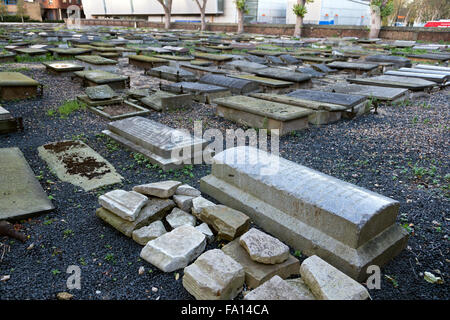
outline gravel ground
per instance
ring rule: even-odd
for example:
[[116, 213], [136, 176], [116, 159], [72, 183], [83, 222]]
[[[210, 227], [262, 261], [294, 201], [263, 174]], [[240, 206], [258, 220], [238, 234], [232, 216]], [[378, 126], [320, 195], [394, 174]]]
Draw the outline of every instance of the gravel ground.
[[[40, 64], [9, 64], [1, 69], [28, 68], [19, 70], [44, 84], [43, 98], [2, 104], [14, 115], [24, 117], [25, 132], [0, 136], [0, 148], [19, 146], [47, 193], [53, 197], [56, 210], [21, 222], [22, 229], [31, 238], [24, 244], [4, 237], [0, 239], [0, 259], [4, 253], [0, 266], [0, 275], [10, 275], [11, 279], [0, 283], [0, 299], [55, 299], [58, 292], [66, 291], [66, 270], [69, 265], [79, 265], [82, 272], [82, 290], [70, 290], [75, 299], [193, 299], [182, 286], [182, 271], [166, 274], [139, 258], [141, 246], [104, 223], [95, 216], [98, 195], [119, 187], [129, 191], [134, 185], [168, 179], [177, 179], [198, 188], [199, 179], [210, 172], [210, 165], [200, 165], [169, 173], [149, 168], [130, 152], [111, 142], [100, 132], [106, 128], [107, 121], [87, 110], [74, 112], [65, 119], [46, 113], [84, 91], [67, 76], [59, 77], [49, 76]], [[323, 127], [314, 127], [280, 138], [280, 152], [283, 157], [398, 200], [401, 204], [398, 222], [408, 228], [412, 234], [407, 249], [382, 269], [381, 290], [370, 290], [373, 299], [449, 299], [449, 249], [448, 240], [449, 188], [449, 89], [397, 106], [381, 106], [378, 114], [372, 114], [350, 121], [343, 121]], [[125, 179], [122, 185], [117, 185], [86, 192], [70, 184], [59, 181], [38, 156], [37, 146], [64, 139], [81, 139], [110, 162]], [[237, 124], [215, 117], [211, 106], [195, 104], [193, 108], [162, 114], [154, 112], [148, 117], [173, 127], [192, 129], [193, 120], [203, 120], [203, 128], [237, 129]], [[124, 69], [124, 73], [131, 74], [133, 87], [156, 86], [160, 80], [146, 77], [137, 69]], [[444, 279], [444, 284], [430, 284], [422, 278], [426, 270]], [[145, 266], [145, 274], [138, 276], [138, 268]], [[212, 248], [221, 247], [216, 241], [207, 247]]]

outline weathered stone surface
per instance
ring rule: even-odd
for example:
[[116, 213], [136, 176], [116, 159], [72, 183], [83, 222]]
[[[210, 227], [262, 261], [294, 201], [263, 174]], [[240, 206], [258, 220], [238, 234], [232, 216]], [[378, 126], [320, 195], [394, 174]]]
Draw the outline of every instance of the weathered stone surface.
[[247, 232], [240, 237], [240, 243], [250, 256], [252, 260], [260, 263], [269, 264], [274, 264], [281, 263], [285, 261], [289, 258], [289, 247], [287, 246], [277, 239], [257, 229], [253, 228]]
[[308, 300], [295, 286], [291, 285], [286, 281], [279, 277], [280, 276], [274, 275], [270, 280], [265, 282], [261, 285], [255, 289], [245, 295], [244, 300], [304, 300]]
[[206, 242], [205, 235], [191, 226], [181, 226], [168, 233], [148, 242], [141, 252], [139, 257], [154, 265], [164, 272], [171, 272], [185, 267], [205, 250]]
[[150, 76], [156, 77], [161, 79], [165, 79], [171, 81], [179, 82], [184, 81], [196, 81], [196, 75], [191, 72], [177, 67], [167, 66], [159, 66], [161, 67], [152, 68], [145, 73]]
[[[202, 153], [203, 147], [207, 144], [205, 140], [192, 136], [181, 130], [174, 129], [152, 120], [137, 116], [112, 122], [107, 125], [109, 129], [102, 132], [136, 152], [139, 152], [149, 158], [150, 162], [160, 165], [165, 170], [182, 167], [182, 161], [188, 158], [192, 160], [198, 153]], [[190, 152], [184, 152], [184, 148], [191, 148]]]
[[187, 212], [191, 211], [192, 205], [192, 201], [194, 198], [194, 197], [182, 195], [175, 195], [174, 194], [173, 199], [177, 205], [180, 209]]
[[142, 208], [148, 201], [147, 197], [139, 193], [132, 191], [129, 192], [124, 190], [113, 190], [99, 197], [99, 204], [104, 208], [114, 213], [125, 220], [134, 221]]
[[11, 119], [12, 117], [10, 112], [1, 106], [0, 107], [0, 120], [4, 120]]
[[195, 262], [184, 269], [183, 284], [184, 288], [198, 300], [230, 300], [236, 297], [242, 290], [245, 278], [245, 273], [243, 267], [222, 251], [218, 249], [214, 249], [206, 252], [199, 256]]
[[311, 80], [311, 76], [308, 74], [303, 74], [296, 72], [288, 70], [276, 68], [268, 68], [264, 69], [259, 69], [255, 71], [256, 74], [260, 76], [266, 77], [294, 82], [299, 83], [309, 81]]
[[145, 195], [153, 196], [161, 198], [168, 198], [174, 195], [176, 190], [182, 183], [178, 181], [167, 180], [169, 181], [163, 181], [152, 183], [137, 186], [133, 187], [133, 191], [135, 191]]
[[428, 81], [432, 81], [438, 83], [446, 83], [450, 77], [450, 76], [443, 74], [424, 73], [416, 72], [410, 72], [398, 71], [390, 70], [384, 73], [386, 75], [404, 77], [412, 78], [416, 78], [423, 79]]
[[197, 226], [196, 227], [197, 230], [202, 232], [205, 236], [207, 240], [208, 243], [212, 242], [215, 238], [214, 234], [206, 223], [203, 223]]
[[365, 287], [323, 260], [317, 256], [312, 256], [304, 260], [300, 268], [300, 273], [304, 282], [305, 282], [316, 297], [321, 300], [364, 300], [368, 298], [369, 294]]
[[199, 82], [219, 86], [229, 88], [233, 94], [246, 94], [252, 92], [260, 90], [258, 84], [252, 81], [219, 75], [211, 74], [207, 74], [199, 79]]
[[267, 66], [263, 64], [241, 60], [235, 60], [230, 62], [229, 62], [222, 67], [222, 68], [227, 69], [234, 69], [238, 71], [247, 72], [253, 72], [259, 69], [263, 69], [268, 67]]
[[299, 98], [304, 100], [308, 100], [332, 104], [342, 105], [348, 108], [355, 106], [365, 101], [367, 97], [357, 95], [343, 94], [341, 93], [327, 92], [315, 90], [305, 90], [299, 89], [301, 90], [296, 90], [286, 95], [292, 97]]
[[407, 96], [408, 90], [400, 88], [393, 88], [374, 86], [365, 85], [349, 84], [335, 84], [322, 88], [321, 87], [322, 91], [328, 91], [340, 93], [357, 95], [364, 96], [368, 98], [374, 98], [381, 101], [388, 101], [392, 102]]
[[54, 206], [42, 188], [19, 148], [0, 148], [0, 220], [25, 217], [31, 214], [53, 210]]
[[97, 216], [125, 235], [131, 237], [133, 231], [140, 228], [148, 225], [153, 222], [161, 219], [165, 217], [171, 210], [176, 205], [172, 200], [168, 199], [151, 198], [148, 202], [140, 211], [135, 221], [128, 221], [121, 218], [115, 214], [110, 211], [103, 208], [99, 208], [96, 212]]
[[140, 98], [140, 100], [144, 105], [153, 109], [157, 111], [173, 110], [188, 107], [190, 107], [192, 103], [192, 94], [176, 94], [164, 91], [158, 90], [151, 95]]
[[302, 294], [304, 298], [304, 300], [316, 300], [316, 298], [309, 288], [305, 283], [302, 278], [295, 278], [293, 279], [287, 279], [286, 282], [292, 286], [295, 286]]
[[241, 212], [222, 205], [217, 205], [215, 206], [208, 206], [203, 208], [199, 215], [199, 219], [211, 226], [218, 233], [218, 237], [226, 240], [230, 241], [240, 236], [247, 231], [249, 227], [250, 221], [249, 217]]
[[166, 220], [172, 228], [173, 229], [174, 229], [180, 226], [185, 225], [195, 226], [196, 222], [196, 218], [192, 215], [178, 208], [174, 208], [170, 214], [166, 216]]
[[376, 69], [378, 66], [378, 64], [368, 63], [347, 62], [342, 61], [334, 61], [334, 62], [327, 64], [327, 66], [335, 69], [350, 70], [370, 71]]
[[198, 218], [203, 208], [210, 206], [215, 206], [216, 204], [200, 196], [195, 198], [192, 201], [192, 210], [191, 210], [194, 216], [195, 216]]
[[408, 235], [406, 231], [395, 223], [399, 206], [397, 201], [265, 152], [251, 147], [238, 147], [225, 150], [213, 158], [211, 175], [201, 179], [200, 184], [201, 191], [215, 198], [220, 202], [248, 214], [256, 224], [292, 247], [308, 255], [318, 255], [350, 276], [361, 281], [367, 277], [366, 268], [372, 264], [383, 265], [400, 252], [407, 244]]
[[178, 186], [175, 192], [176, 195], [184, 195], [193, 197], [197, 197], [201, 196], [201, 192], [198, 190], [194, 188], [189, 185], [185, 184]]
[[92, 190], [102, 186], [110, 185], [122, 182], [123, 177], [116, 172], [115, 168], [95, 151], [83, 142], [78, 140], [72, 141], [68, 140], [51, 143], [38, 147], [38, 151], [39, 155], [55, 173], [60, 180], [71, 183], [82, 188], [86, 191]]
[[421, 91], [426, 89], [430, 89], [435, 86], [437, 86], [435, 82], [425, 80], [417, 78], [405, 77], [396, 76], [388, 75], [383, 75], [367, 78], [361, 78], [347, 79], [348, 82], [353, 83], [367, 85], [372, 85], [384, 87], [403, 88], [408, 89], [412, 91]]
[[90, 87], [86, 88], [85, 92], [88, 97], [93, 100], [101, 100], [110, 99], [117, 96], [117, 95], [113, 89], [107, 85], [102, 85], [98, 86]]
[[142, 245], [145, 245], [150, 241], [159, 237], [167, 232], [162, 222], [160, 221], [156, 221], [146, 226], [145, 226], [136, 230], [132, 231], [132, 236], [133, 240]]
[[248, 287], [255, 288], [271, 278], [275, 275], [277, 275], [284, 279], [290, 276], [299, 274], [300, 261], [290, 254], [288, 259], [282, 263], [273, 265], [259, 263], [252, 260], [245, 249], [239, 244], [239, 239], [235, 239], [222, 248], [223, 252], [231, 257], [243, 266], [246, 276], [245, 281]]

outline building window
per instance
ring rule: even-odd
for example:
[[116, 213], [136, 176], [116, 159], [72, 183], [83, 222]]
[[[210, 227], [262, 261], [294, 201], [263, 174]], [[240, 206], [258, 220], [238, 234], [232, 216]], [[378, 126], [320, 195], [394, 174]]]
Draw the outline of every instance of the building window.
[[3, 2], [7, 5], [15, 5], [17, 4], [17, 0], [4, 0]]

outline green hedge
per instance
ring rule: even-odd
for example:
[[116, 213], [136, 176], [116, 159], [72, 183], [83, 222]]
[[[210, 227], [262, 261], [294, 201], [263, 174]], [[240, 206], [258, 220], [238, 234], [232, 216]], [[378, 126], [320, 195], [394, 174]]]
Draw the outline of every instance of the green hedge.
[[[24, 22], [41, 23], [64, 23], [64, 20], [49, 20], [45, 21], [33, 20], [28, 16], [24, 16]], [[23, 22], [20, 16], [14, 15], [3, 16], [3, 21], [0, 18], [0, 22]]]

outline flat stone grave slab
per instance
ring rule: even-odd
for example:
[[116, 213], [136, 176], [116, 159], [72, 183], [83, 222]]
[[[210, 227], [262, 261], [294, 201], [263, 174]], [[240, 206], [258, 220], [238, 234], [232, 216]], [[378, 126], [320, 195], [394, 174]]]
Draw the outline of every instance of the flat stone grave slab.
[[446, 72], [446, 73], [450, 72], [450, 67], [439, 66], [431, 65], [421, 64], [419, 64], [415, 66], [415, 68], [429, 70], [439, 71]]
[[124, 102], [122, 98], [121, 101], [116, 103], [107, 103], [109, 104], [104, 103], [95, 105], [90, 105], [88, 108], [95, 113], [109, 120], [118, 120], [131, 117], [137, 116], [141, 116], [149, 114], [150, 112], [149, 110], [130, 101], [125, 101]]
[[11, 52], [4, 50], [6, 51], [0, 51], [0, 63], [16, 62], [15, 61], [16, 53]]
[[247, 94], [253, 92], [259, 91], [259, 85], [255, 82], [250, 80], [224, 76], [224, 75], [207, 74], [199, 79], [199, 82], [202, 83], [214, 85], [230, 89], [232, 94]]
[[138, 50], [138, 54], [140, 55], [145, 52], [156, 53], [165, 54], [169, 54], [172, 52], [168, 49], [157, 47], [149, 47], [147, 48], [139, 48]]
[[179, 63], [179, 67], [195, 74], [199, 77], [201, 77], [206, 74], [212, 73], [213, 74], [220, 74], [225, 75], [226, 73], [225, 71], [220, 69], [216, 67], [206, 66], [197, 65], [191, 64], [195, 61], [191, 61], [190, 63], [183, 62]]
[[318, 64], [325, 63], [331, 63], [337, 60], [333, 58], [321, 57], [319, 57], [311, 55], [297, 55], [293, 54], [296, 58], [302, 61], [310, 63], [320, 63]]
[[440, 84], [444, 84], [448, 81], [449, 77], [448, 75], [439, 74], [425, 73], [418, 72], [414, 72], [398, 71], [390, 70], [386, 72], [385, 71], [385, 75], [399, 76], [401, 77], [418, 78], [423, 79], [428, 81], [432, 81]]
[[344, 94], [340, 93], [327, 92], [311, 90], [304, 90], [300, 89], [287, 94], [287, 96], [299, 98], [305, 100], [320, 102], [339, 105], [346, 107], [346, 109], [353, 107], [362, 103], [366, 100], [366, 97], [357, 95]]
[[415, 61], [426, 61], [437, 62], [435, 61], [444, 62], [450, 60], [450, 53], [426, 53], [424, 54], [411, 54], [406, 56], [409, 58]]
[[350, 94], [354, 94], [367, 97], [368, 98], [374, 98], [378, 100], [392, 103], [406, 99], [408, 96], [408, 90], [400, 88], [394, 88], [374, 86], [365, 85], [349, 84], [337, 84], [321, 88], [322, 91], [327, 91], [339, 93]]
[[158, 90], [149, 96], [142, 97], [138, 100], [146, 106], [151, 108], [157, 111], [165, 111], [178, 109], [183, 108], [190, 107], [192, 103], [192, 98], [193, 98], [191, 94], [176, 94], [164, 91]]
[[193, 100], [203, 103], [212, 103], [214, 99], [222, 97], [226, 97], [231, 95], [231, 91], [227, 88], [215, 85], [193, 82], [180, 82], [167, 85], [160, 85], [161, 90], [172, 92], [172, 93], [183, 94], [189, 93], [193, 95]]
[[71, 62], [59, 61], [52, 61], [50, 62], [42, 62], [42, 63], [46, 68], [48, 71], [54, 74], [71, 74], [76, 71], [80, 71], [84, 70], [85, 67]]
[[263, 64], [251, 62], [243, 60], [234, 60], [223, 65], [222, 68], [225, 69], [237, 70], [237, 71], [253, 73], [255, 70], [267, 68], [267, 66]]
[[44, 49], [30, 48], [18, 48], [14, 50], [16, 51], [16, 53], [20, 55], [39, 56], [47, 55], [48, 51]]
[[85, 55], [90, 54], [92, 50], [91, 49], [81, 48], [49, 48], [48, 51], [52, 52], [53, 56], [56, 57], [73, 57], [79, 55]]
[[244, 56], [244, 59], [249, 61], [249, 62], [261, 64], [265, 64], [268, 62], [262, 57], [257, 56], [255, 55], [249, 54]]
[[197, 79], [196, 75], [189, 71], [185, 70], [181, 68], [168, 66], [162, 66], [153, 68], [145, 72], [147, 75], [170, 81], [178, 82], [185, 81], [196, 81]]
[[217, 115], [249, 127], [271, 130], [276, 129], [280, 129], [280, 135], [286, 134], [292, 131], [300, 130], [308, 127], [308, 116], [315, 112], [309, 109], [294, 106], [255, 98], [246, 96], [233, 96], [231, 97], [220, 98], [213, 100], [217, 104], [216, 113]]
[[366, 270], [368, 266], [375, 264], [381, 267], [407, 246], [408, 232], [396, 223], [400, 203], [394, 200], [266, 152], [252, 147], [243, 146], [228, 149], [214, 156], [211, 174], [201, 179], [200, 184], [201, 191], [211, 196], [221, 203], [245, 213], [263, 230], [308, 256], [317, 255], [346, 274], [360, 282], [368, 277]]
[[224, 63], [232, 60], [233, 59], [232, 57], [216, 54], [206, 53], [198, 52], [194, 52], [193, 55], [196, 58], [213, 61], [216, 65], [220, 65], [224, 64]]
[[167, 60], [155, 57], [143, 55], [130, 55], [129, 57], [128, 55], [129, 64], [145, 69], [151, 69], [156, 67], [168, 65], [169, 63]]
[[[41, 85], [35, 80], [18, 72], [0, 72], [0, 100], [8, 100], [25, 99], [29, 98], [34, 97], [38, 94], [38, 89]], [[42, 94], [42, 88], [41, 91]]]
[[244, 268], [245, 276], [245, 281], [248, 287], [255, 288], [269, 280], [275, 275], [277, 275], [284, 279], [290, 276], [299, 274], [300, 266], [300, 261], [290, 254], [288, 259], [281, 263], [277, 264], [265, 264], [253, 261], [247, 251], [239, 244], [240, 238], [238, 238], [225, 245], [222, 249], [223, 252], [232, 258]]
[[316, 71], [326, 73], [324, 74], [334, 73], [338, 71], [335, 69], [330, 68], [325, 64], [311, 64], [311, 68], [315, 69]]
[[[181, 56], [171, 55], [167, 54], [161, 55], [163, 54], [158, 54], [153, 56], [153, 57], [162, 59], [166, 60], [177, 61], [179, 62], [184, 61], [190, 61], [195, 59], [194, 57], [186, 56], [185, 55]], [[206, 58], [205, 60], [207, 60]]]
[[308, 74], [303, 74], [293, 71], [283, 69], [275, 68], [267, 68], [265, 69], [259, 69], [254, 72], [256, 75], [269, 78], [292, 82], [296, 84], [295, 87], [311, 87], [311, 76]]
[[257, 49], [255, 50], [251, 50], [247, 52], [248, 54], [255, 55], [260, 57], [264, 57], [269, 55], [272, 56], [278, 56], [283, 54], [287, 52], [283, 51], [267, 50], [266, 50]]
[[[157, 122], [141, 117], [134, 117], [112, 122], [108, 124], [108, 130], [103, 131], [103, 133], [132, 150], [141, 153], [149, 159], [151, 163], [157, 164], [164, 170], [174, 169], [184, 167], [185, 163], [179, 163], [183, 161], [191, 161], [198, 153], [202, 153], [206, 142], [205, 140], [192, 136], [183, 131], [171, 128]], [[190, 152], [185, 153], [188, 148]]]
[[97, 66], [100, 65], [116, 65], [117, 63], [117, 61], [112, 59], [108, 59], [100, 56], [98, 55], [79, 55], [75, 56], [75, 58], [80, 61], [93, 65]]
[[327, 64], [328, 67], [340, 70], [354, 71], [363, 72], [369, 72], [374, 70], [378, 68], [378, 64], [368, 63], [348, 62], [340, 61], [336, 61], [331, 63]]
[[286, 64], [291, 65], [295, 65], [300, 63], [301, 62], [300, 60], [296, 58], [291, 55], [287, 54], [282, 54], [284, 55], [280, 55], [279, 58], [280, 59]]
[[215, 64], [210, 61], [201, 59], [193, 59], [195, 60], [191, 60], [190, 63], [192, 65], [198, 66], [209, 67]]
[[101, 70], [85, 70], [83, 71], [78, 71], [74, 72], [74, 76], [82, 80], [84, 86], [95, 86], [100, 85], [107, 84], [113, 89], [124, 89], [129, 87], [130, 79], [129, 77]]
[[112, 88], [107, 85], [98, 85], [100, 86], [90, 87], [86, 88], [85, 92], [88, 97], [92, 100], [102, 100], [111, 99], [118, 96], [118, 95]]
[[86, 191], [92, 190], [104, 186], [122, 182], [123, 178], [118, 174], [112, 165], [87, 145], [81, 141], [72, 141], [69, 140], [65, 141], [51, 143], [38, 147], [39, 155], [55, 173], [61, 181], [68, 182], [82, 188]]
[[314, 69], [315, 68], [307, 67], [300, 67], [294, 70], [297, 72], [304, 73], [304, 74], [308, 74], [312, 77], [315, 78], [319, 78], [325, 76], [325, 74]]
[[55, 208], [36, 178], [34, 173], [27, 162], [19, 148], [1, 148], [0, 151], [0, 207], [0, 220], [7, 219], [16, 219], [23, 218], [29, 215], [49, 211]]
[[427, 69], [420, 68], [414, 67], [416, 68], [401, 68], [394, 71], [405, 72], [419, 73], [430, 74], [434, 74], [439, 75], [450, 76], [450, 70], [448, 71], [439, 70]]
[[365, 57], [364, 60], [370, 62], [388, 62], [393, 63], [396, 68], [407, 67], [411, 67], [411, 62], [412, 61], [407, 58], [398, 56], [387, 55], [381, 54], [375, 54], [377, 55], [373, 55]]
[[384, 87], [403, 88], [408, 89], [412, 91], [421, 91], [431, 89], [436, 86], [436, 82], [429, 81], [422, 79], [409, 77], [405, 77], [386, 75], [377, 76], [368, 78], [361, 78], [347, 79], [348, 82], [353, 83], [367, 85], [371, 85]]
[[265, 92], [281, 92], [286, 91], [286, 90], [291, 88], [294, 84], [293, 82], [286, 81], [269, 78], [261, 77], [253, 75], [230, 75], [230, 77], [232, 77], [240, 79], [249, 80], [255, 82], [260, 86], [262, 91]]
[[265, 59], [268, 65], [280, 66], [287, 65], [287, 63], [283, 60], [277, 56], [272, 56], [268, 55], [270, 56], [265, 56]]
[[391, 46], [399, 48], [409, 48], [413, 47], [416, 43], [416, 41], [411, 41], [399, 40], [395, 40], [391, 45]]

